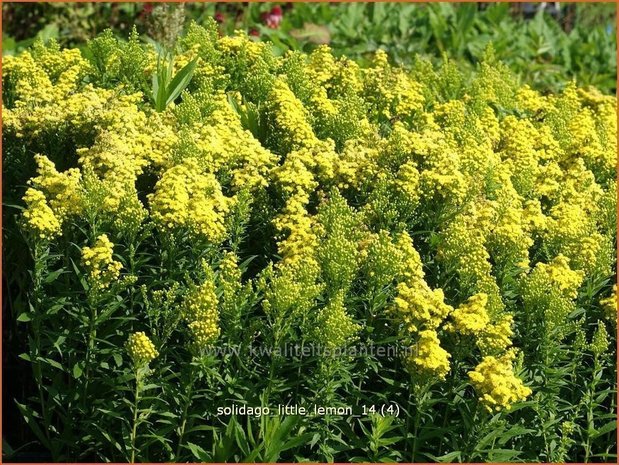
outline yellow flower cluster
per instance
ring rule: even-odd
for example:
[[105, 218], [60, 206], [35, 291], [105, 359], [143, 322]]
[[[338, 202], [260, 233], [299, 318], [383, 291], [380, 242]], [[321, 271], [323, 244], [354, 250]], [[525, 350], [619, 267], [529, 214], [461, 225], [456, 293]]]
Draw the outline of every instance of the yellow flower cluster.
[[61, 223], [50, 207], [44, 194], [39, 190], [32, 188], [28, 188], [23, 198], [26, 205], [23, 215], [23, 222], [27, 230], [31, 232], [40, 239], [52, 239], [60, 233]]
[[436, 329], [453, 310], [453, 308], [444, 302], [444, 295], [442, 289], [436, 289], [432, 290], [423, 280], [415, 282], [407, 283], [400, 283], [397, 288], [398, 294], [394, 301], [395, 306], [394, 310], [408, 331], [412, 333], [418, 332], [425, 328], [430, 329]]
[[76, 169], [70, 169], [63, 173], [59, 173], [52, 162], [47, 157], [40, 155], [35, 155], [35, 160], [37, 164], [37, 176], [29, 180], [29, 185], [34, 187], [28, 188], [23, 198], [26, 208], [23, 214], [25, 228], [41, 239], [51, 239], [60, 234], [63, 222], [69, 215], [80, 213], [82, 206], [82, 194], [80, 185], [81, 177], [80, 171]]
[[[17, 99], [8, 113], [6, 129], [26, 141], [48, 134], [69, 131], [76, 140], [94, 138], [94, 144], [88, 147], [77, 147], [80, 168], [74, 167], [63, 173], [56, 172], [53, 164], [43, 156], [38, 158], [39, 176], [32, 182], [45, 184], [43, 191], [48, 195], [53, 208], [61, 218], [70, 213], [80, 213], [82, 208], [91, 208], [109, 214], [119, 215], [114, 222], [122, 230], [124, 221], [133, 219], [139, 223], [146, 217], [135, 188], [136, 178], [148, 163], [149, 157], [159, 152], [159, 138], [153, 143], [152, 128], [144, 112], [139, 110], [137, 104], [142, 95], [120, 95], [113, 91], [83, 84], [81, 78], [84, 73], [91, 72], [90, 66], [78, 50], [62, 51], [53, 47], [46, 48], [41, 46], [35, 60], [28, 52], [10, 60], [11, 65], [2, 72], [8, 81], [16, 81]], [[22, 84], [25, 75], [39, 78], [36, 90]], [[100, 193], [99, 201], [93, 199]], [[77, 193], [83, 196], [78, 200]]]
[[419, 185], [420, 181], [420, 174], [414, 162], [408, 161], [400, 166], [395, 183], [400, 192], [404, 195], [407, 201], [416, 206], [420, 196], [420, 189]]
[[477, 346], [483, 355], [498, 354], [503, 352], [510, 347], [512, 343], [511, 338], [513, 334], [512, 328], [513, 318], [512, 314], [504, 313], [495, 317], [492, 322], [488, 310], [488, 298], [486, 294], [482, 293], [478, 293], [471, 297], [452, 312], [450, 316], [451, 321], [444, 325], [444, 329], [451, 332], [474, 337]]
[[547, 264], [540, 262], [535, 267], [522, 281], [522, 298], [529, 318], [536, 317], [542, 322], [546, 336], [559, 340], [563, 338], [564, 330], [569, 329], [567, 318], [575, 308], [575, 299], [585, 276], [581, 270], [571, 270], [569, 258], [559, 255]]
[[225, 252], [223, 257], [219, 265], [219, 270], [222, 289], [222, 308], [223, 312], [231, 316], [234, 312], [236, 298], [242, 287], [241, 278], [241, 271], [238, 266], [238, 256], [232, 252]]
[[611, 321], [616, 323], [617, 319], [617, 307], [618, 303], [617, 296], [617, 285], [614, 285], [612, 292], [610, 296], [599, 301], [599, 303], [605, 311], [607, 318]]
[[78, 49], [60, 49], [56, 43], [52, 43], [47, 47], [39, 40], [31, 50], [23, 53], [18, 57], [9, 56], [3, 57], [3, 74], [9, 75], [10, 85], [15, 89], [17, 102], [15, 108], [20, 109], [38, 105], [42, 103], [52, 104], [62, 100], [74, 91], [79, 81], [90, 68], [89, 62], [83, 57]]
[[84, 247], [82, 250], [82, 263], [88, 271], [90, 281], [95, 288], [103, 289], [107, 287], [118, 278], [123, 264], [113, 259], [113, 245], [106, 234], [101, 234], [97, 239], [93, 247]]
[[54, 164], [46, 157], [42, 155], [35, 155], [35, 161], [37, 164], [37, 176], [31, 179], [29, 183], [46, 194], [50, 206], [57, 217], [63, 219], [72, 214], [78, 215], [82, 210], [81, 174], [77, 168], [72, 168], [63, 173], [57, 171]]
[[453, 307], [445, 303], [445, 296], [441, 289], [431, 289], [424, 279], [420, 256], [414, 247], [411, 238], [405, 233], [401, 233], [397, 239], [397, 243], [404, 256], [404, 260], [401, 265], [400, 277], [404, 280], [397, 285], [397, 295], [394, 300], [394, 306], [392, 311], [398, 321], [403, 325], [405, 332], [411, 334], [415, 342], [412, 349], [414, 354], [407, 359], [410, 370], [419, 370], [425, 374], [433, 374], [440, 378], [444, 378], [449, 369], [449, 355], [441, 346], [437, 331], [446, 319], [453, 311]]
[[316, 220], [308, 214], [304, 204], [296, 196], [288, 200], [288, 201], [281, 215], [275, 219], [274, 223], [277, 229], [283, 233], [288, 233], [288, 236], [279, 241], [278, 246], [278, 250], [283, 259], [282, 264], [290, 264], [294, 266], [305, 263], [309, 268], [317, 266], [315, 254], [319, 243], [319, 239], [315, 231], [316, 225]]
[[193, 340], [194, 346], [199, 350], [204, 349], [216, 341], [220, 334], [218, 303], [212, 271], [207, 270], [207, 276], [204, 282], [193, 290], [186, 299], [184, 305], [184, 317], [188, 324]]
[[203, 348], [211, 345], [219, 336], [220, 330], [218, 323], [218, 318], [205, 318], [205, 319], [193, 321], [188, 326], [191, 332], [195, 345], [199, 348]]
[[240, 52], [246, 54], [249, 61], [255, 60], [261, 57], [266, 47], [265, 43], [251, 41], [244, 32], [239, 30], [234, 36], [225, 36], [221, 37], [218, 43], [218, 46], [223, 53], [234, 55], [238, 55]]
[[469, 372], [469, 377], [473, 385], [480, 395], [480, 400], [489, 411], [498, 411], [502, 409], [510, 410], [511, 404], [517, 401], [523, 400], [532, 393], [531, 389], [525, 386], [513, 373], [513, 361], [515, 357], [515, 350], [510, 350], [500, 357], [488, 356], [484, 357], [481, 362], [477, 366], [474, 371]]
[[342, 346], [352, 341], [355, 334], [360, 330], [360, 325], [356, 324], [346, 310], [344, 303], [344, 292], [338, 292], [323, 309], [319, 311], [316, 321], [316, 340], [328, 349], [334, 349]]
[[269, 265], [263, 273], [258, 283], [258, 287], [264, 291], [264, 299], [262, 305], [266, 314], [274, 325], [279, 325], [283, 319], [291, 323], [308, 317], [307, 313], [315, 304], [316, 299], [323, 289], [323, 285], [317, 283], [317, 278], [320, 272], [319, 266], [315, 261], [304, 263], [289, 263], [281, 262], [277, 268]]
[[481, 333], [477, 335], [477, 345], [481, 351], [482, 354], [495, 354], [500, 353], [511, 346], [513, 333], [513, 317], [510, 313], [505, 313], [498, 318], [494, 323], [490, 323], [486, 325]]
[[217, 313], [218, 300], [215, 291], [215, 285], [212, 279], [206, 279], [205, 282], [195, 289], [195, 291], [188, 296], [185, 303], [185, 319], [192, 321], [208, 318]]
[[486, 308], [488, 299], [487, 295], [482, 292], [471, 297], [451, 313], [451, 317], [454, 322], [450, 326], [453, 330], [466, 335], [475, 335], [481, 332], [486, 328], [490, 321]]
[[376, 162], [380, 151], [375, 147], [369, 146], [363, 140], [354, 138], [347, 141], [339, 156], [338, 162], [334, 168], [337, 182], [337, 187], [343, 190], [348, 189], [360, 190], [374, 179], [379, 174], [379, 168]]
[[373, 289], [378, 290], [395, 281], [418, 281], [423, 279], [424, 275], [420, 256], [414, 247], [410, 235], [406, 232], [397, 233], [393, 238], [387, 230], [381, 230], [376, 234], [370, 234], [360, 245], [362, 249], [363, 264], [368, 285]]
[[536, 289], [540, 294], [544, 292], [543, 286], [548, 284], [551, 289], [559, 291], [565, 297], [569, 299], [573, 299], [577, 296], [578, 290], [582, 283], [584, 278], [584, 273], [581, 271], [574, 271], [569, 267], [570, 262], [568, 258], [560, 254], [552, 260], [549, 264], [543, 263], [538, 263], [532, 272], [530, 278], [530, 283], [532, 287], [539, 282], [539, 287]]
[[415, 248], [412, 239], [408, 233], [404, 231], [397, 234], [395, 237], [394, 243], [402, 257], [399, 270], [397, 274], [398, 280], [405, 282], [418, 282], [424, 279], [423, 265], [420, 256]]
[[408, 118], [416, 112], [422, 110], [425, 101], [420, 84], [411, 79], [404, 69], [389, 66], [387, 55], [383, 50], [379, 50], [375, 55], [373, 67], [368, 70], [364, 80], [369, 103], [374, 106], [379, 115], [387, 119], [396, 118]]
[[[181, 136], [172, 148], [171, 152], [191, 153], [191, 157], [196, 159], [200, 167], [205, 171], [213, 173], [223, 169], [229, 170], [232, 176], [232, 185], [237, 190], [244, 188], [254, 189], [267, 186], [268, 182], [267, 178], [270, 171], [276, 164], [277, 158], [272, 152], [264, 148], [254, 136], [247, 130], [243, 128], [239, 114], [235, 112], [228, 102], [228, 97], [222, 91], [211, 98], [213, 110], [207, 119], [198, 118], [182, 129]], [[172, 158], [161, 162], [167, 169], [175, 162]], [[190, 107], [195, 103], [189, 98], [183, 105]], [[242, 111], [248, 111], [245, 105], [237, 102]], [[199, 113], [199, 108], [191, 111]], [[181, 111], [190, 111], [186, 107]]]
[[308, 214], [306, 207], [310, 201], [311, 194], [318, 185], [318, 180], [332, 179], [334, 175], [334, 166], [337, 155], [331, 142], [321, 142], [316, 139], [312, 141], [310, 145], [296, 149], [289, 153], [283, 163], [272, 171], [273, 181], [281, 190], [286, 201], [285, 205], [281, 213], [274, 219], [273, 223], [282, 236], [287, 233], [287, 237], [281, 237], [277, 247], [284, 262], [316, 261], [315, 255], [319, 242], [319, 235], [316, 226], [316, 219]]
[[196, 236], [203, 237], [213, 243], [219, 243], [225, 239], [227, 233], [226, 228], [226, 217], [234, 200], [223, 195], [220, 184], [215, 176], [209, 173], [202, 174], [196, 161], [190, 158], [182, 164], [165, 171], [157, 183], [154, 192], [149, 198], [151, 213], [153, 220], [165, 229], [173, 230], [179, 228], [185, 228], [190, 231]]
[[454, 265], [461, 280], [461, 287], [469, 293], [482, 292], [487, 294], [491, 308], [491, 313], [499, 312], [503, 307], [500, 291], [492, 272], [492, 266], [490, 262], [490, 255], [486, 245], [487, 238], [485, 232], [489, 229], [492, 222], [493, 214], [492, 208], [487, 203], [481, 204], [472, 204], [467, 211], [457, 215], [453, 221], [446, 226], [443, 235], [444, 240], [439, 249], [439, 259]]
[[159, 355], [159, 353], [152, 342], [143, 331], [132, 333], [129, 337], [126, 344], [126, 349], [135, 366], [140, 367], [145, 366]]
[[[597, 270], [605, 275], [610, 274], [610, 268], [612, 261], [612, 241], [598, 232], [596, 224], [592, 221], [591, 216], [587, 211], [592, 206], [586, 205], [580, 205], [576, 203], [562, 202], [554, 206], [547, 221], [547, 226], [543, 236], [548, 245], [555, 251], [569, 258], [574, 267], [588, 274], [594, 274]], [[594, 199], [598, 199], [602, 195], [595, 195]]]
[[412, 349], [413, 353], [405, 360], [412, 365], [412, 370], [419, 370], [424, 374], [436, 377], [440, 379], [444, 379], [450, 368], [449, 360], [451, 355], [440, 346], [440, 342], [435, 330], [425, 330], [420, 332], [418, 340]]
[[275, 83], [271, 92], [270, 103], [270, 111], [273, 116], [273, 123], [277, 133], [278, 143], [282, 147], [287, 147], [289, 151], [297, 149], [312, 147], [317, 140], [311, 125], [308, 120], [309, 116], [301, 101], [296, 97], [284, 80], [278, 79]]

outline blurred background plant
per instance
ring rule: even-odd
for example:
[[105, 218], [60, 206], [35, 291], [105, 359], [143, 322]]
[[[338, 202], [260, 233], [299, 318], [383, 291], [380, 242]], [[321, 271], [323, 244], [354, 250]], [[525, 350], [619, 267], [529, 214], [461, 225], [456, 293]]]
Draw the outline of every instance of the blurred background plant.
[[556, 91], [574, 78], [579, 85], [593, 85], [607, 93], [616, 92], [616, 5], [611, 3], [438, 3], [428, 4], [396, 3], [191, 3], [185, 4], [147, 3], [20, 3], [4, 2], [3, 7], [3, 54], [14, 54], [31, 45], [35, 38], [56, 39], [61, 45], [83, 47], [87, 41], [109, 26], [122, 39], [135, 24], [141, 35], [168, 45], [180, 35], [184, 25], [191, 19], [200, 24], [209, 16], [218, 21], [221, 34], [230, 34], [239, 28], [257, 39], [271, 41], [277, 55], [289, 50], [310, 51], [320, 44], [329, 44], [336, 55], [344, 54], [364, 64], [377, 49], [384, 49], [395, 62], [408, 64], [419, 54], [438, 64], [447, 57], [465, 71], [474, 69], [489, 42], [493, 43], [497, 58], [506, 63], [521, 80], [533, 83], [538, 89]]

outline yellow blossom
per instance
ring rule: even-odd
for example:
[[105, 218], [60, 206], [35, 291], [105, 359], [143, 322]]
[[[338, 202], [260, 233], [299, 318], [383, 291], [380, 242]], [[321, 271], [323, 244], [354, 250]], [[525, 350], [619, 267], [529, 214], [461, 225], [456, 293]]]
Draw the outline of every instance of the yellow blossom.
[[105, 288], [118, 278], [122, 265], [121, 263], [113, 259], [113, 245], [105, 233], [98, 237], [93, 247], [84, 247], [82, 250], [82, 262], [88, 271], [91, 282], [97, 288]]
[[515, 352], [511, 350], [499, 357], [491, 356], [485, 356], [473, 371], [469, 372], [469, 377], [479, 396], [479, 399], [489, 411], [499, 411], [502, 409], [510, 409], [513, 403], [523, 400], [531, 394], [531, 389], [525, 386], [521, 380], [514, 375], [513, 368], [513, 361], [515, 357]]
[[40, 239], [52, 239], [60, 234], [61, 223], [48, 204], [46, 197], [39, 189], [28, 188], [22, 200], [26, 203], [26, 208], [23, 213], [24, 224], [28, 230], [33, 232], [36, 237]]
[[486, 311], [486, 307], [488, 299], [487, 295], [482, 292], [471, 297], [451, 313], [451, 317], [453, 321], [453, 326], [454, 330], [466, 335], [475, 335], [484, 330], [489, 323], [490, 319]]
[[412, 347], [413, 352], [407, 360], [411, 370], [417, 370], [426, 375], [435, 376], [440, 379], [444, 379], [450, 368], [449, 360], [451, 355], [441, 347], [437, 334], [434, 330], [424, 330], [419, 333], [419, 338], [416, 344]]
[[127, 341], [126, 346], [127, 351], [133, 362], [136, 367], [140, 367], [146, 365], [160, 354], [159, 353], [152, 342], [144, 332], [140, 331], [141, 332], [136, 332], [130, 335]]

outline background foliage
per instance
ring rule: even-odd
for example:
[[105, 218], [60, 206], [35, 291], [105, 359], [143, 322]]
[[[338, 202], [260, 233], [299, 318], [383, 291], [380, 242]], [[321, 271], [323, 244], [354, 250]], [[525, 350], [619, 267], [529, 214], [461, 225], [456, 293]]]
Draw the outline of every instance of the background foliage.
[[397, 62], [410, 63], [416, 54], [431, 58], [436, 64], [445, 56], [454, 59], [461, 69], [470, 71], [479, 60], [488, 43], [492, 41], [498, 58], [507, 64], [520, 79], [539, 89], [558, 90], [573, 78], [580, 85], [592, 84], [605, 92], [613, 93], [616, 86], [616, 4], [565, 3], [557, 10], [551, 2], [545, 9], [538, 4], [480, 3], [459, 4], [353, 3], [346, 4], [300, 3], [259, 3], [240, 4], [190, 3], [177, 12], [177, 7], [150, 3], [84, 3], [80, 4], [40, 3], [29, 4], [5, 2], [3, 6], [3, 53], [13, 53], [32, 43], [33, 37], [56, 38], [61, 45], [80, 46], [107, 27], [111, 27], [123, 39], [134, 24], [139, 32], [160, 41], [163, 35], [175, 37], [182, 26], [192, 19], [200, 23], [212, 16], [220, 23], [220, 33], [230, 34], [238, 28], [273, 43], [275, 51], [296, 50], [311, 51], [317, 44], [329, 43], [335, 54], [365, 60], [377, 49], [384, 49]]

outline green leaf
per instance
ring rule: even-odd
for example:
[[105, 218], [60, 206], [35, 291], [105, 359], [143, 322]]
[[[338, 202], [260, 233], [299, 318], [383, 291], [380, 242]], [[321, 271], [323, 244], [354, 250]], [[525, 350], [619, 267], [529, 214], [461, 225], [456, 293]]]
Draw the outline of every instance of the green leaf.
[[26, 322], [31, 321], [31, 318], [29, 313], [27, 312], [23, 312], [17, 317], [17, 321], [22, 322]]
[[64, 273], [65, 269], [60, 269], [49, 273], [44, 279], [44, 283], [48, 284], [56, 280], [60, 275]]
[[192, 78], [197, 62], [197, 58], [196, 58], [183, 67], [176, 75], [169, 85], [166, 90], [167, 96], [165, 106], [174, 101], [181, 93], [187, 86], [190, 82]]
[[59, 37], [59, 29], [58, 25], [54, 23], [50, 23], [45, 26], [36, 36], [41, 39], [46, 44], [50, 39]]
[[42, 430], [39, 424], [38, 420], [35, 416], [35, 412], [27, 405], [16, 402], [18, 408], [23, 416], [25, 421], [31, 429], [36, 436], [41, 442], [45, 447], [50, 448], [50, 444]]
[[302, 29], [295, 29], [290, 31], [291, 36], [298, 40], [306, 40], [309, 42], [316, 44], [329, 44], [331, 40], [330, 33], [328, 27], [310, 23], [305, 23]]
[[79, 362], [75, 364], [73, 368], [73, 375], [77, 380], [82, 374], [82, 367], [81, 367]]
[[55, 360], [48, 358], [38, 357], [38, 360], [47, 364], [59, 370], [64, 371], [64, 367], [58, 362]]
[[608, 433], [617, 429], [617, 422], [615, 421], [611, 421], [598, 429], [591, 435], [592, 439]]
[[155, 103], [156, 108], [159, 112], [158, 104], [157, 106], [159, 99], [159, 77], [158, 73], [154, 73], [152, 77], [152, 96], [153, 100]]
[[201, 447], [193, 443], [189, 442], [188, 441], [187, 446], [190, 450], [196, 459], [203, 462], [209, 462], [210, 460], [209, 454]]

